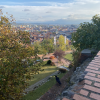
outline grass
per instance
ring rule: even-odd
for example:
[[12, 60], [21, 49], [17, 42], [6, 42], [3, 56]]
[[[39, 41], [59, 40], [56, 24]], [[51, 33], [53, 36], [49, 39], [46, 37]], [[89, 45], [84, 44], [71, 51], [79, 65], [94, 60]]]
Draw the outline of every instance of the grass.
[[[54, 76], [50, 79], [51, 80], [47, 82], [41, 86], [37, 89], [31, 92], [30, 92], [21, 99], [23, 100], [35, 100], [39, 98], [49, 90], [52, 86], [56, 84], [56, 81]], [[60, 78], [61, 78], [67, 73], [62, 73], [57, 76]]]
[[68, 53], [70, 54], [66, 54], [65, 57], [67, 59], [71, 61], [73, 60], [72, 57], [72, 53]]
[[39, 81], [53, 73], [57, 71], [57, 67], [55, 66], [45, 65], [47, 66], [43, 66], [42, 69], [44, 69], [44, 71], [40, 71], [39, 74], [35, 74], [33, 79], [33, 76], [30, 81], [27, 81], [29, 84], [30, 85], [34, 84]]

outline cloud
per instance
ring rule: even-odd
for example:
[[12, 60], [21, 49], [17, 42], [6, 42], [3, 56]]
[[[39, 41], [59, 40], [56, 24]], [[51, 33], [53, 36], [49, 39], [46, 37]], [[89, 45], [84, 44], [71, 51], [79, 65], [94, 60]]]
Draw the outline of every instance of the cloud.
[[25, 9], [22, 11], [31, 11], [29, 9]]
[[51, 11], [47, 11], [46, 13], [51, 13]]
[[[7, 5], [1, 5], [5, 7], [5, 9], [3, 9], [3, 13], [7, 12], [11, 14], [13, 14], [14, 18], [19, 21], [21, 21], [22, 20], [20, 16], [23, 16], [23, 21], [38, 22], [49, 21], [61, 19], [74, 20], [89, 20], [96, 14], [100, 14], [100, 0], [74, 0], [73, 2], [65, 3], [49, 2], [38, 2], [38, 4], [42, 4], [45, 3], [45, 6], [41, 5], [43, 6], [28, 6], [24, 5], [25, 3], [25, 1], [22, 7], [22, 5], [11, 6]], [[32, 2], [28, 2], [28, 4], [33, 4]]]
[[6, 7], [4, 6], [0, 6], [1, 9]]
[[70, 14], [72, 15], [68, 15], [66, 19], [73, 20], [90, 20], [91, 18], [91, 16], [82, 14]]
[[100, 3], [100, 0], [75, 0], [76, 2], [80, 2], [91, 3]]

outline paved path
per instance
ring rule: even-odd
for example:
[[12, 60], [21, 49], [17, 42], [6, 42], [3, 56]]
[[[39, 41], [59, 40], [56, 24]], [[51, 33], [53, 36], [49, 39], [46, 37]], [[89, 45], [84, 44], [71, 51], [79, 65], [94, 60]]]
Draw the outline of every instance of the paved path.
[[[75, 93], [72, 98], [73, 99], [70, 99], [71, 100], [75, 99], [73, 100], [100, 100], [100, 51], [99, 51], [92, 61], [91, 61], [85, 70], [86, 72], [87, 70], [87, 74], [85, 76], [85, 80], [83, 80], [83, 81], [78, 83], [80, 87], [75, 87], [76, 91], [74, 91]], [[65, 98], [61, 99], [64, 100], [70, 100], [66, 98]]]

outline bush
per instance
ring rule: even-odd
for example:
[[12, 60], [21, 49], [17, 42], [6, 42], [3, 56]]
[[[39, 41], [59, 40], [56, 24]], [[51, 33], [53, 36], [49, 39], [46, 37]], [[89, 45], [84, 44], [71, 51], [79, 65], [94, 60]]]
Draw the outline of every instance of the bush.
[[51, 56], [50, 59], [55, 59], [55, 57], [53, 56]]
[[49, 66], [51, 64], [51, 60], [48, 60], [47, 63]]
[[59, 68], [59, 70], [61, 73], [65, 73], [66, 71], [67, 70], [63, 68]]
[[75, 70], [77, 66], [78, 68], [79, 64], [80, 66], [79, 59], [80, 61], [81, 51], [77, 51], [79, 50], [75, 51], [72, 53], [73, 59], [72, 64], [73, 62], [74, 70]]
[[42, 66], [45, 66], [47, 63], [47, 61], [43, 61], [42, 64]]
[[97, 53], [96, 51], [92, 51], [91, 53], [93, 57], [95, 57]]
[[70, 63], [69, 66], [70, 69], [74, 66], [73, 63]]
[[51, 66], [55, 66], [55, 63], [53, 62], [51, 62]]
[[63, 59], [65, 55], [65, 52], [61, 50], [57, 49], [59, 50], [57, 50], [54, 52], [54, 56], [57, 58], [58, 56], [58, 60], [61, 61], [62, 57]]

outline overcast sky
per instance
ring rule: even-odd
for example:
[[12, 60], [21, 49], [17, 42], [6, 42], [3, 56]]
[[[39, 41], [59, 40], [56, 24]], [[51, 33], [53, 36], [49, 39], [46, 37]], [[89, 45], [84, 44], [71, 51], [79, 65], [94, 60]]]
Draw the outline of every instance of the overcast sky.
[[0, 9], [2, 9], [4, 15], [6, 15], [6, 12], [8, 12], [8, 14], [12, 14], [13, 16], [16, 20], [16, 22], [31, 22], [33, 23], [40, 22], [53, 21], [61, 19], [73, 21], [74, 20], [78, 21], [79, 20], [83, 21], [84, 20], [91, 20], [94, 15], [96, 14], [100, 14], [100, 0], [0, 0]]

